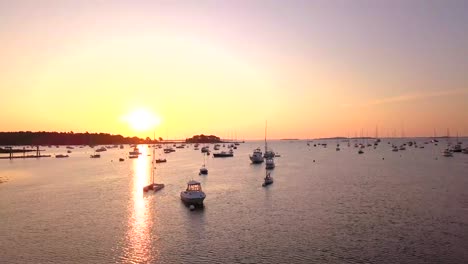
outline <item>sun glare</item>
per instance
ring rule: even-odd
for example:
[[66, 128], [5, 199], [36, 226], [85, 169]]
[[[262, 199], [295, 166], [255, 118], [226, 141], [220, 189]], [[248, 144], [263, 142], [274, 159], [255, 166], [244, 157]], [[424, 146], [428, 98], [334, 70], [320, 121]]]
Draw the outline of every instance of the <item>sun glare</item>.
[[154, 114], [147, 110], [143, 109], [137, 109], [129, 114], [124, 118], [126, 122], [130, 125], [130, 127], [136, 131], [146, 131], [152, 129], [160, 124], [161, 121], [159, 117], [155, 116]]

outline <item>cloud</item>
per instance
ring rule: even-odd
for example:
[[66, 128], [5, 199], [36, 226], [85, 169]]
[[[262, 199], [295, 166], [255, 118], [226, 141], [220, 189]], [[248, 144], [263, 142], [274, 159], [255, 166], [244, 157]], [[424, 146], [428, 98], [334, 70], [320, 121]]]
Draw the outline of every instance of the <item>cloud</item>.
[[[461, 95], [468, 94], [468, 89], [454, 89], [450, 90], [446, 90], [432, 91], [430, 92], [424, 91], [409, 93], [391, 97], [377, 99], [364, 103], [359, 104], [359, 106], [370, 106], [388, 104], [395, 103], [412, 101], [436, 97], [454, 95]], [[341, 104], [342, 107], [346, 108], [354, 106], [353, 104]]]

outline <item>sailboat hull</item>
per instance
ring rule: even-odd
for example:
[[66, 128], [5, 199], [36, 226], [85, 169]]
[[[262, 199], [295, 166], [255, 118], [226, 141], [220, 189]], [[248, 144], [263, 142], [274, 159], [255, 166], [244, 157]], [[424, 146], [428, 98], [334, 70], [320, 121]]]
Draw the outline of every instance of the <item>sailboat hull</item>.
[[160, 190], [164, 188], [165, 186], [164, 184], [160, 184], [152, 183], [152, 184], [145, 186], [143, 189], [144, 192], [149, 192], [147, 191], [153, 190], [155, 192]]

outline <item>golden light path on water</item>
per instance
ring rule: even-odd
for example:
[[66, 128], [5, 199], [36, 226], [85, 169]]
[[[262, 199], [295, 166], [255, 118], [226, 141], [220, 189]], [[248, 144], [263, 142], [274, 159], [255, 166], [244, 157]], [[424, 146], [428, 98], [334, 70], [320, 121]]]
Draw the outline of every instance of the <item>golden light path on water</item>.
[[153, 254], [151, 241], [152, 219], [151, 210], [149, 210], [149, 200], [144, 198], [143, 187], [149, 183], [150, 177], [150, 171], [149, 169], [151, 165], [150, 161], [147, 157], [148, 153], [148, 148], [145, 146], [139, 146], [140, 152], [142, 153], [137, 159], [133, 159], [133, 169], [134, 173], [133, 178], [132, 196], [133, 202], [133, 208], [128, 209], [133, 211], [128, 222], [129, 229], [127, 236], [128, 250], [125, 255], [130, 262], [139, 263], [148, 262], [157, 258], [151, 254]]

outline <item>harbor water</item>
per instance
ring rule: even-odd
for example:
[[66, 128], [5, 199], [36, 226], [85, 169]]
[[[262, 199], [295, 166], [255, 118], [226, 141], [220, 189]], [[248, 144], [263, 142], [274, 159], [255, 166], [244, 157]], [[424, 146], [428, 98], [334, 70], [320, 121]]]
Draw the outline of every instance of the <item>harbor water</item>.
[[[45, 148], [52, 158], [0, 160], [0, 263], [380, 263], [468, 263], [468, 154], [454, 153], [454, 157], [443, 157], [441, 153], [447, 145], [444, 139], [437, 145], [424, 143], [425, 139], [412, 139], [425, 148], [407, 147], [405, 151], [392, 152], [391, 144], [403, 144], [401, 139], [383, 139], [378, 148], [366, 147], [363, 154], [358, 154], [353, 141], [349, 148], [346, 143], [333, 140], [312, 142], [308, 146], [306, 141], [270, 141], [269, 145], [282, 156], [275, 158], [276, 168], [270, 172], [275, 182], [267, 187], [262, 187], [266, 164], [251, 164], [249, 156], [256, 147], [263, 147], [263, 141], [241, 143], [230, 158], [206, 158], [207, 175], [197, 174], [204, 161], [202, 153], [190, 146], [165, 155], [161, 149], [156, 149], [156, 158], [166, 158], [168, 162], [155, 164], [155, 181], [166, 185], [160, 192], [143, 193], [143, 186], [150, 184], [152, 149], [145, 145], [139, 145], [142, 155], [135, 159], [128, 159], [130, 147], [110, 149], [101, 153], [101, 158], [91, 159], [94, 150], [88, 147], [73, 149], [69, 158], [55, 159], [53, 154], [66, 154], [67, 148]], [[181, 202], [179, 194], [191, 179], [200, 181], [206, 196], [204, 208], [191, 211]], [[327, 147], [312, 144], [328, 142]], [[342, 146], [340, 151], [335, 150], [337, 142]], [[464, 139], [464, 147], [468, 147], [468, 140]]]

